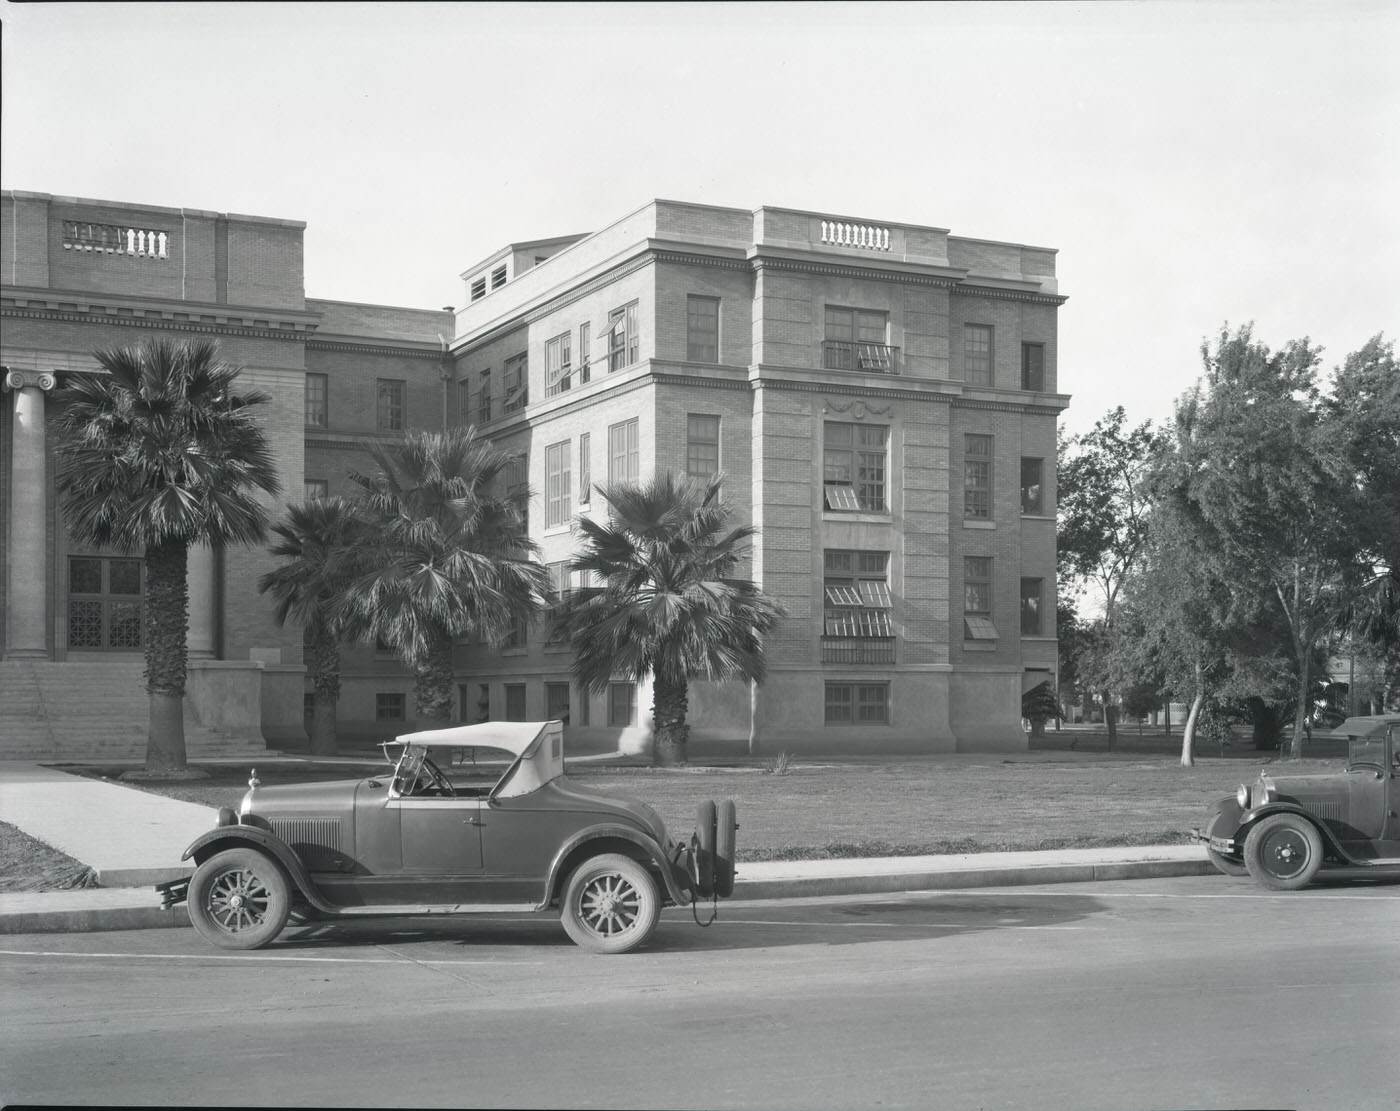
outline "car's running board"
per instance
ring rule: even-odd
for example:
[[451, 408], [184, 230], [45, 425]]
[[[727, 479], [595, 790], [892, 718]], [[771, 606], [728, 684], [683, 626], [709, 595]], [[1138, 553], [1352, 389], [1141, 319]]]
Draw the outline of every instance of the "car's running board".
[[445, 904], [423, 905], [415, 904], [393, 905], [355, 906], [337, 908], [331, 913], [337, 917], [360, 916], [422, 916], [445, 915], [518, 914], [533, 914], [541, 908], [534, 903], [510, 904], [472, 904]]

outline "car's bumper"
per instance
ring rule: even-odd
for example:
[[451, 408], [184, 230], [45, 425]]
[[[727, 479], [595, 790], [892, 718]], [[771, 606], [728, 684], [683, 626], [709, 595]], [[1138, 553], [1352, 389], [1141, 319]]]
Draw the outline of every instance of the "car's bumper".
[[1210, 834], [1194, 828], [1190, 832], [1193, 840], [1203, 843], [1209, 848], [1223, 855], [1232, 856], [1238, 855], [1239, 851], [1234, 838]]

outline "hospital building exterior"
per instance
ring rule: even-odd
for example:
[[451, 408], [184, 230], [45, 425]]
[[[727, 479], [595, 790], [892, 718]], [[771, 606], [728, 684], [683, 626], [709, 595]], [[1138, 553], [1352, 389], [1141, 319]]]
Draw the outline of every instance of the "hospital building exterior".
[[[754, 211], [656, 199], [594, 233], [510, 244], [464, 271], [460, 308], [417, 309], [308, 298], [303, 287], [303, 222], [5, 190], [0, 228], [0, 571], [4, 624], [0, 655], [0, 750], [7, 757], [140, 756], [145, 738], [139, 611], [143, 580], [139, 554], [85, 550], [68, 539], [53, 485], [52, 405], [66, 375], [96, 369], [95, 350], [153, 339], [210, 339], [271, 402], [263, 413], [283, 492], [266, 503], [274, 520], [288, 501], [350, 491], [347, 474], [368, 464], [366, 444], [468, 423], [521, 460], [507, 481], [531, 489], [529, 528], [559, 590], [584, 586], [568, 570], [578, 515], [607, 515], [601, 488], [667, 471], [722, 480], [734, 523], [757, 527], [746, 570], [787, 612], [766, 644], [770, 674], [762, 685], [694, 683], [689, 714], [695, 753], [1022, 751], [1021, 692], [1055, 675], [1055, 421], [1070, 399], [1059, 391], [1054, 250], [950, 235], [947, 229], [763, 206]], [[278, 626], [256, 580], [275, 564], [263, 548], [191, 551], [187, 736], [191, 758], [302, 744], [308, 692], [299, 628]], [[641, 750], [649, 741], [650, 689], [622, 678], [591, 696], [569, 681], [570, 653], [541, 620], [500, 642], [457, 647], [457, 721], [564, 719], [566, 742]], [[382, 739], [413, 728], [413, 679], [381, 645], [352, 645], [344, 652], [341, 736]]]

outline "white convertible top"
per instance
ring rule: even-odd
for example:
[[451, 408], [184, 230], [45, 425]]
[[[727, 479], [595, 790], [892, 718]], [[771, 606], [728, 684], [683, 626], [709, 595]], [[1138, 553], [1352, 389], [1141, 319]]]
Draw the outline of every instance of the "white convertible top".
[[543, 722], [488, 722], [400, 735], [385, 745], [421, 746], [428, 749], [475, 747], [497, 749], [508, 753], [516, 759], [492, 791], [492, 797], [513, 797], [530, 793], [563, 773], [562, 722], [556, 720]]

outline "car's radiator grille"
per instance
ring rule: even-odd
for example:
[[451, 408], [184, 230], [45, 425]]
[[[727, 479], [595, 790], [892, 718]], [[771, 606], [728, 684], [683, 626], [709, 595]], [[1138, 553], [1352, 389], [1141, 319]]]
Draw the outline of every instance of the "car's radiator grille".
[[270, 823], [273, 833], [296, 852], [311, 870], [327, 870], [340, 868], [344, 863], [341, 840], [341, 821], [334, 818], [305, 818], [301, 819], [271, 818]]

